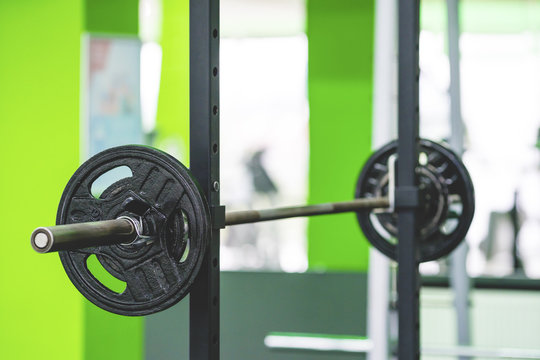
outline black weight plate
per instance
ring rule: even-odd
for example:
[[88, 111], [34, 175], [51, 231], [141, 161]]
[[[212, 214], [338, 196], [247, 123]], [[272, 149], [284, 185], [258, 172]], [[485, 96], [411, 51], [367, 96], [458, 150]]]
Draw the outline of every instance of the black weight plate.
[[[419, 233], [418, 245], [419, 249], [419, 262], [434, 260], [449, 254], [464, 238], [472, 221], [475, 207], [474, 190], [470, 175], [457, 155], [445, 147], [431, 141], [423, 139], [419, 141], [419, 165], [416, 171], [423, 207], [418, 211]], [[378, 210], [357, 212], [359, 224], [370, 243], [385, 255], [395, 260], [397, 259], [397, 214]], [[390, 157], [395, 155], [397, 151], [397, 141], [393, 141], [374, 153], [365, 164], [358, 179], [355, 196], [359, 198], [364, 197], [388, 196], [388, 165]]]
[[[63, 224], [114, 219], [120, 216], [130, 216], [143, 222], [143, 235], [152, 235], [152, 240], [129, 245], [115, 245], [60, 252], [62, 264], [71, 281], [84, 296], [96, 305], [108, 311], [122, 315], [139, 316], [159, 312], [175, 304], [187, 295], [201, 265], [210, 235], [209, 209], [205, 199], [196, 181], [188, 170], [177, 160], [164, 152], [145, 146], [129, 145], [109, 149], [96, 155], [81, 165], [68, 182], [61, 199], [57, 215], [57, 225]], [[119, 293], [112, 290], [98, 280], [88, 267], [87, 259], [94, 254], [110, 275], [126, 283], [126, 289]], [[96, 179], [113, 169], [126, 166], [131, 170], [132, 176], [118, 180], [107, 187], [97, 198], [92, 195], [91, 188]]]

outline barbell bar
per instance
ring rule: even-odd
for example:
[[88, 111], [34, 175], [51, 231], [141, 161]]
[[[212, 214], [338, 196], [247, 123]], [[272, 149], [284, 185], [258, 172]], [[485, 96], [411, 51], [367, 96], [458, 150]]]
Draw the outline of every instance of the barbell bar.
[[260, 222], [298, 217], [324, 215], [351, 212], [356, 212], [362, 210], [368, 210], [382, 208], [388, 208], [390, 204], [389, 197], [379, 197], [377, 198], [359, 198], [349, 201], [326, 203], [310, 205], [285, 207], [261, 210], [256, 210], [238, 211], [226, 213], [225, 218], [225, 226]]
[[[142, 237], [141, 222], [134, 218], [124, 216], [119, 219], [43, 227], [39, 227], [32, 232], [31, 239], [31, 244], [34, 250], [40, 253], [45, 253], [80, 249], [104, 245], [112, 245], [119, 244], [130, 245]], [[390, 202], [388, 197], [380, 197], [378, 198], [363, 198], [347, 201], [298, 206], [284, 207], [260, 210], [237, 211], [226, 213], [225, 218], [225, 225], [228, 226], [291, 218], [334, 214], [381, 208], [388, 208]]]

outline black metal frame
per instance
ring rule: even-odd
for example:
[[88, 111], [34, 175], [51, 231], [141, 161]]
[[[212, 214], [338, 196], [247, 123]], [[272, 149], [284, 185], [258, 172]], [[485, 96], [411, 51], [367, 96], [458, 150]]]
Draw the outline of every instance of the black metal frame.
[[[190, 0], [190, 157], [191, 171], [199, 181], [212, 211], [214, 225], [210, 244], [198, 277], [190, 293], [190, 360], [219, 360], [219, 247], [220, 237], [219, 230], [223, 210], [219, 203], [219, 85], [218, 76], [219, 54], [219, 0]], [[419, 120], [418, 84], [419, 70], [418, 54], [419, 34], [419, 0], [399, 0], [399, 73], [398, 150], [396, 199], [399, 244], [398, 249], [399, 343], [398, 356], [399, 360], [419, 359], [419, 297], [420, 279], [418, 271], [417, 251], [415, 243], [417, 234], [416, 211], [418, 204], [418, 193], [415, 172], [418, 160]]]
[[[219, 187], [219, 79], [218, 75], [219, 63], [219, 0], [190, 0], [190, 151], [190, 170], [199, 181], [212, 213], [212, 222], [216, 223], [216, 210], [220, 210]], [[190, 291], [190, 359], [207, 360], [218, 360], [220, 349], [220, 314], [219, 310], [220, 296], [219, 292], [220, 280], [219, 263], [220, 233], [219, 226], [213, 226], [208, 249], [199, 274]]]
[[419, 299], [420, 279], [418, 269], [418, 256], [416, 243], [417, 233], [417, 218], [416, 214], [419, 202], [415, 171], [418, 161], [419, 117], [419, 89], [418, 85], [419, 75], [419, 0], [400, 0], [398, 14], [398, 29], [399, 33], [398, 48], [398, 131], [396, 202], [398, 218], [398, 360], [420, 359], [419, 322]]

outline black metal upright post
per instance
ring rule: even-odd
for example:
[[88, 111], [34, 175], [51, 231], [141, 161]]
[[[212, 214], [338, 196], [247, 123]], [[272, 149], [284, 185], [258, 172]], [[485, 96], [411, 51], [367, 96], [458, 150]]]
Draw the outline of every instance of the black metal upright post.
[[418, 161], [419, 113], [419, 89], [418, 85], [419, 75], [419, 0], [399, 0], [399, 8], [398, 83], [398, 149], [396, 199], [396, 205], [398, 216], [398, 336], [398, 360], [405, 360], [420, 359], [419, 322], [419, 287], [418, 258], [416, 242], [417, 234], [417, 223], [418, 191], [415, 171]]
[[[199, 182], [212, 210], [219, 208], [219, 84], [218, 78], [219, 60], [219, 0], [190, 0], [190, 169]], [[219, 312], [220, 295], [219, 250], [220, 236], [218, 227], [214, 225], [209, 246], [198, 276], [190, 292], [190, 360], [218, 360], [220, 355]]]

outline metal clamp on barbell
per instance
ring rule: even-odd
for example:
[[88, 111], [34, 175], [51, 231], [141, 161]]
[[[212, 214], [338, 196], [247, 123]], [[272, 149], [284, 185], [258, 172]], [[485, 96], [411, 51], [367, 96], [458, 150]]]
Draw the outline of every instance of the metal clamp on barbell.
[[39, 227], [32, 232], [31, 239], [32, 248], [39, 253], [45, 253], [69, 250], [73, 250], [104, 245], [124, 244], [128, 245], [133, 243], [141, 238], [141, 225], [139, 221], [127, 216], [122, 216], [117, 219], [101, 221], [70, 224], [47, 227]]

